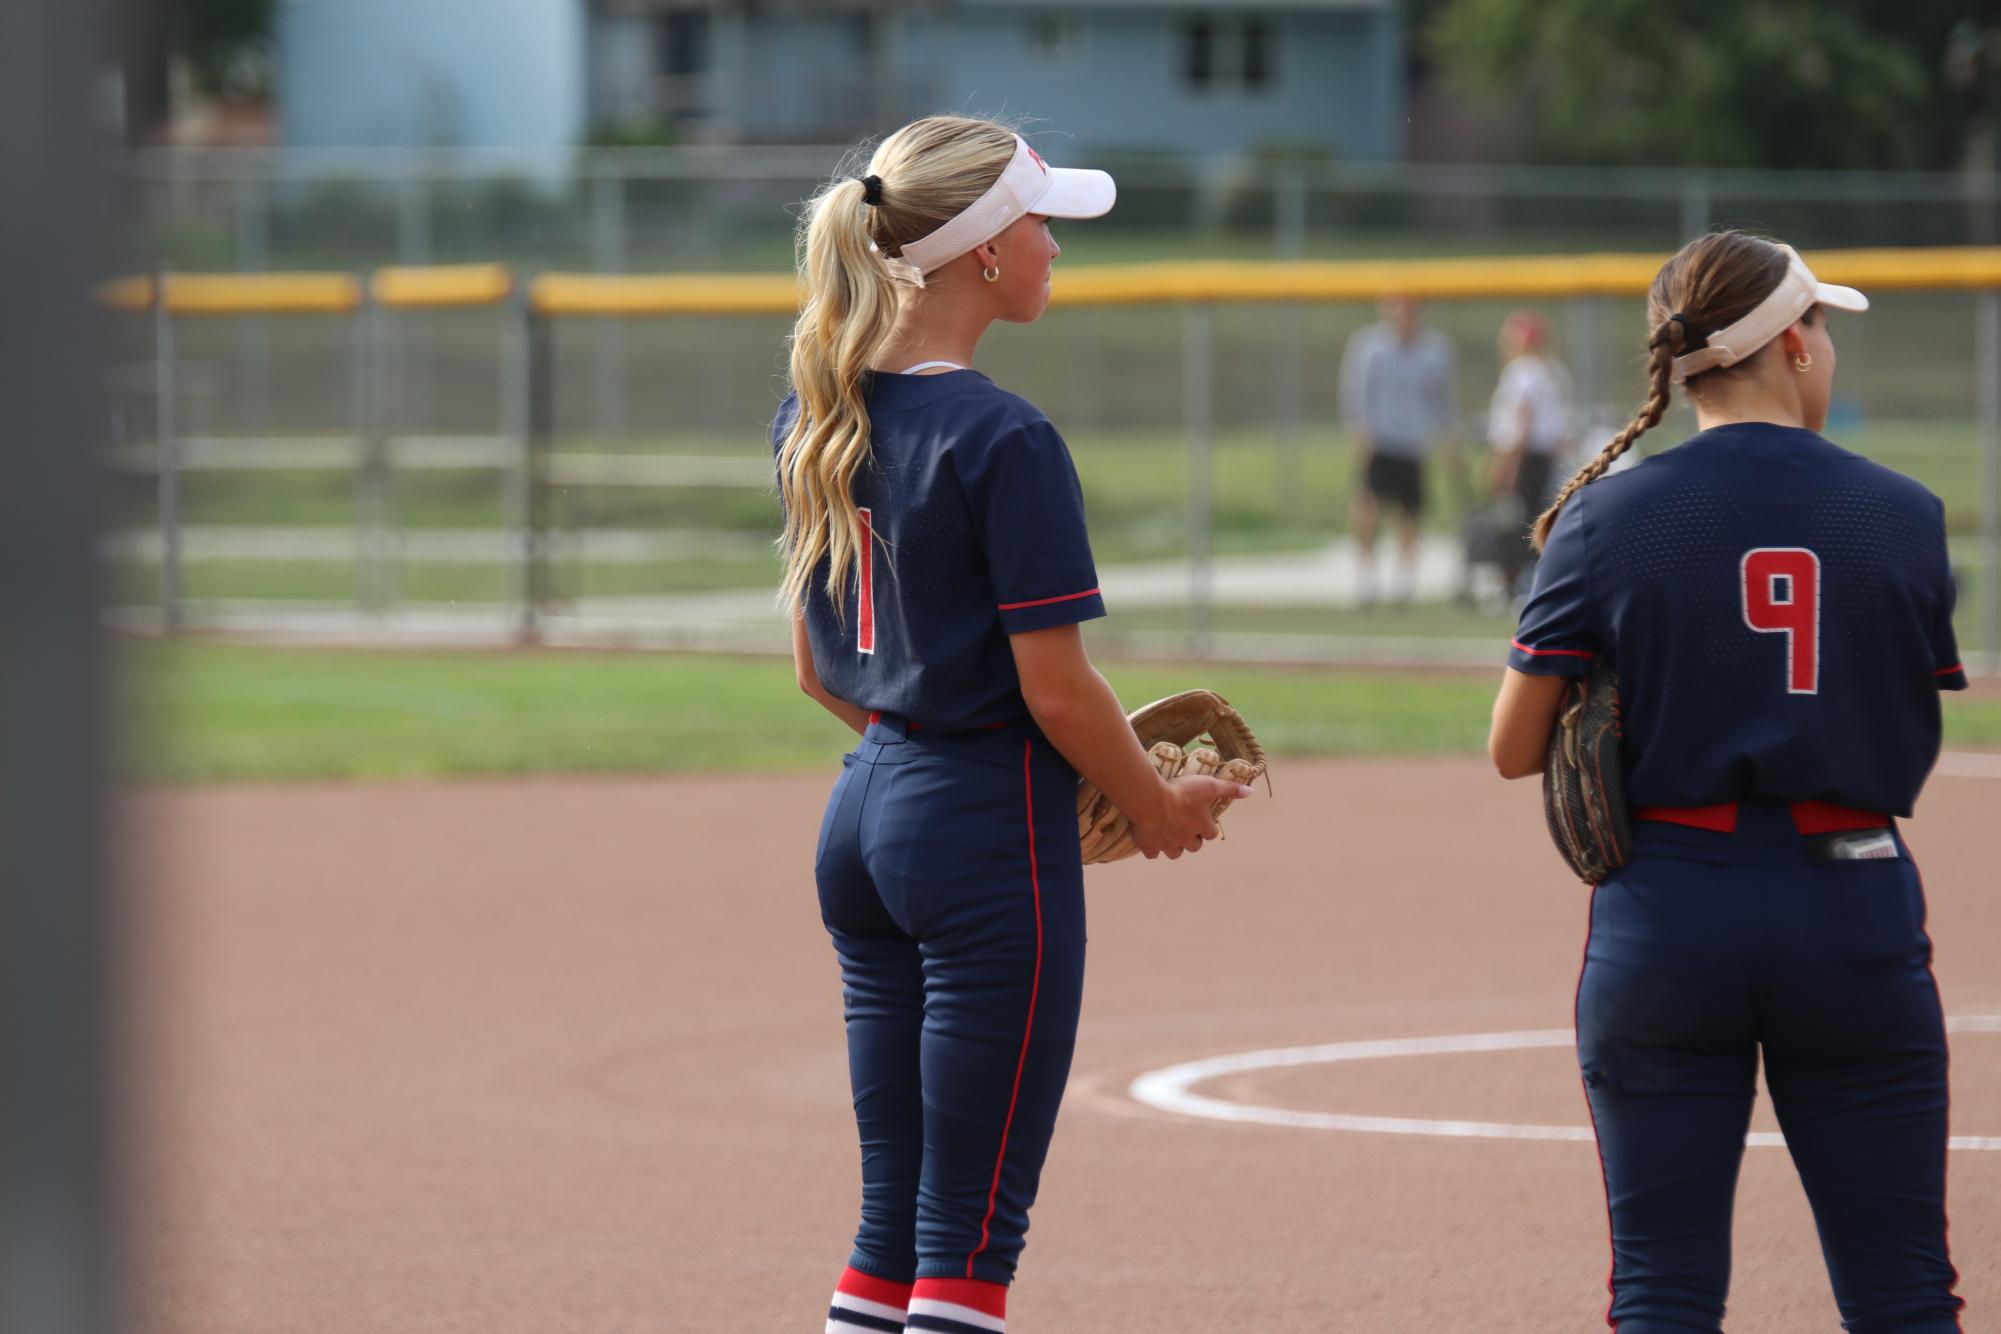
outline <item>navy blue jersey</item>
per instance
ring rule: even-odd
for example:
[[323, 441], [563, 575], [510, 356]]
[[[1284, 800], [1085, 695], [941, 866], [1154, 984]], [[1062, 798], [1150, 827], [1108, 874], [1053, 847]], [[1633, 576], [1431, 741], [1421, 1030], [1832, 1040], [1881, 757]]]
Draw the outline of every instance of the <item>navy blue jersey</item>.
[[1509, 657], [1510, 666], [1531, 674], [1581, 674], [1603, 653], [1619, 674], [1629, 799], [1634, 806], [1703, 806], [1745, 799], [1821, 801], [1892, 815], [1908, 815], [1941, 745], [1939, 691], [1967, 686], [1951, 624], [1954, 596], [1940, 500], [1920, 484], [1801, 429], [1742, 422], [1709, 430], [1631, 469], [1602, 478], [1574, 493], [1553, 528]]
[[[1007, 635], [1080, 622], [1105, 614], [1085, 526], [1081, 486], [1063, 439], [1037, 408], [972, 370], [928, 376], [874, 374], [867, 390], [873, 457], [856, 474], [852, 488], [868, 533], [840, 614], [825, 591], [826, 563], [814, 574], [805, 615], [818, 679], [833, 695], [866, 709], [898, 715], [939, 731], [964, 729], [1027, 715]], [[797, 411], [796, 397], [787, 397], [773, 426], [774, 449], [782, 443]]]

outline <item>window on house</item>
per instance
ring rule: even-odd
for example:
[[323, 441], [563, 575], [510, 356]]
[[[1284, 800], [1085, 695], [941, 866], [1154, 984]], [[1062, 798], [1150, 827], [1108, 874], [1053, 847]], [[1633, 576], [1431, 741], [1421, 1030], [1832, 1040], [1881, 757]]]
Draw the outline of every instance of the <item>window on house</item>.
[[657, 67], [660, 74], [670, 77], [684, 77], [705, 73], [709, 66], [709, 10], [671, 10], [661, 14], [657, 31]]
[[1254, 19], [1247, 19], [1242, 22], [1240, 32], [1241, 64], [1241, 78], [1243, 86], [1248, 89], [1262, 89], [1270, 82], [1271, 67], [1270, 28], [1265, 21]]
[[1220, 17], [1195, 17], [1184, 20], [1180, 28], [1181, 66], [1184, 81], [1198, 91], [1255, 91], [1267, 88], [1273, 83], [1273, 26], [1266, 20], [1232, 15]]
[[1058, 12], [1032, 14], [1027, 21], [1027, 45], [1031, 58], [1042, 64], [1056, 65], [1073, 63], [1081, 53], [1081, 32], [1075, 15]]
[[1208, 18], [1193, 18], [1186, 21], [1183, 27], [1183, 73], [1187, 82], [1197, 88], [1207, 88], [1213, 81], [1217, 67], [1215, 58], [1216, 24]]

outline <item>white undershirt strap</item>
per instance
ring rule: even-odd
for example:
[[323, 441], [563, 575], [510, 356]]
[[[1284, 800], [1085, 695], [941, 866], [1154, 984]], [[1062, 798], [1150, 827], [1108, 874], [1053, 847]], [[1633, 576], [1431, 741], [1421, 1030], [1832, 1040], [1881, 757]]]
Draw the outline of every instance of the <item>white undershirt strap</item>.
[[905, 370], [899, 374], [911, 375], [937, 368], [943, 368], [951, 370], [964, 370], [968, 368], [955, 363], [943, 360], [924, 361]]

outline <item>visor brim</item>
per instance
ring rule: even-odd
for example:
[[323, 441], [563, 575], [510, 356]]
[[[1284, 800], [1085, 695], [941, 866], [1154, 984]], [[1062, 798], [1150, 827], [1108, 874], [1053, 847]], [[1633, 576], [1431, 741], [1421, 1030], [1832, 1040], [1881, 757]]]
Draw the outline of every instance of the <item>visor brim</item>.
[[1116, 200], [1116, 186], [1112, 177], [1104, 171], [1092, 169], [1049, 168], [1047, 178], [1047, 186], [1039, 196], [1027, 204], [1027, 213], [1067, 219], [1087, 219], [1100, 217], [1110, 211]]
[[1868, 297], [1855, 288], [1816, 281], [1815, 299], [1818, 304], [1837, 310], [1857, 313], [1867, 311], [1870, 305]]

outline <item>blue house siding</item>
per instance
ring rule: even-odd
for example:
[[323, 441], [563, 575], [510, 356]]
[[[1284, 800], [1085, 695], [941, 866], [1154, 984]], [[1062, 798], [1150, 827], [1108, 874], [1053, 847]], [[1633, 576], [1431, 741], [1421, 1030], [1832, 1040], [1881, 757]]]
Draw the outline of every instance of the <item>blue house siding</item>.
[[561, 147], [577, 143], [587, 132], [585, 92], [585, 11], [583, 0], [294, 0], [277, 8], [280, 110], [285, 144], [302, 147]]
[[[688, 137], [729, 142], [830, 143], [886, 132], [916, 115], [950, 110], [1017, 117], [1044, 131], [1057, 159], [1128, 150], [1206, 157], [1271, 147], [1321, 149], [1352, 161], [1402, 156], [1403, 61], [1400, 5], [1366, 0], [1269, 0], [1269, 7], [1189, 0], [1090, 0], [1068, 7], [1002, 0], [865, 8], [725, 0], [705, 9], [702, 67], [663, 83], [657, 8], [563, 0], [292, 0], [277, 10], [284, 141], [302, 147], [422, 146], [559, 148], [577, 144], [595, 127], [628, 129], [667, 114]], [[1199, 87], [1186, 76], [1183, 25], [1198, 18], [1233, 27], [1255, 21], [1268, 36], [1265, 78], [1254, 88], [1227, 77]], [[1064, 38], [1059, 52], [1047, 51], [1052, 30]]]
[[[1047, 129], [1072, 137], [1056, 150], [1062, 156], [1112, 150], [1173, 151], [1190, 154], [1230, 153], [1274, 146], [1323, 148], [1350, 160], [1391, 160], [1401, 155], [1402, 74], [1397, 15], [1392, 11], [1285, 11], [1258, 15], [1270, 33], [1270, 75], [1262, 88], [1192, 85], [1185, 76], [1181, 25], [1188, 10], [1071, 9], [1078, 41], [1070, 58], [1050, 61], [1032, 49], [1029, 12], [1005, 10], [963, 10], [952, 44], [953, 107], [984, 113], [1027, 114]], [[1246, 10], [1215, 11], [1236, 18]]]

